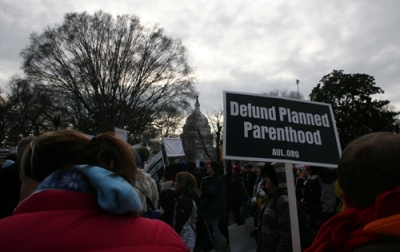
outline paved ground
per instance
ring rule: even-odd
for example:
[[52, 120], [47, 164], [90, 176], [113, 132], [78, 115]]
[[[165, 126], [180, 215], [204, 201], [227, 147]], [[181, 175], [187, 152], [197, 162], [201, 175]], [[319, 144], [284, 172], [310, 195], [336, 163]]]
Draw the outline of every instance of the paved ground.
[[230, 249], [230, 245], [228, 244], [227, 246], [226, 241], [226, 240], [224, 236], [222, 234], [221, 236], [221, 250], [219, 251], [224, 252], [231, 252], [232, 250]]
[[226, 238], [221, 234], [221, 252], [239, 252], [256, 251], [256, 246], [255, 237], [249, 237], [254, 228], [253, 222], [253, 218], [246, 219], [245, 225], [239, 226], [236, 225], [233, 218], [233, 215], [230, 215], [230, 226], [227, 228], [229, 229], [230, 243], [228, 246], [226, 243]]
[[[226, 244], [226, 240], [225, 235], [224, 237], [221, 233], [220, 235], [221, 245], [221, 252], [231, 252], [230, 244]], [[233, 225], [235, 223], [235, 219], [234, 219], [232, 214], [230, 214], [229, 217], [229, 225]]]

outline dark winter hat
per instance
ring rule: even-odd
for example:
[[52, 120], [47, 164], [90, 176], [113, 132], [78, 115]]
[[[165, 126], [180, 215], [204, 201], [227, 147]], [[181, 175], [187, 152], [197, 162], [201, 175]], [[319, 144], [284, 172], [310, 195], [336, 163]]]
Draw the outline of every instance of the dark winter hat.
[[187, 161], [187, 171], [192, 172], [194, 172], [196, 169], [196, 163], [193, 161]]
[[287, 188], [286, 178], [285, 165], [284, 163], [273, 163], [271, 164], [274, 168], [274, 169], [277, 179], [278, 184], [277, 185], [281, 188]]
[[262, 173], [265, 177], [266, 176], [277, 186], [279, 185], [277, 175], [274, 166], [270, 165], [272, 164], [267, 164], [263, 167], [262, 168]]
[[181, 166], [183, 171], [187, 171], [187, 162], [186, 161], [182, 161], [179, 163]]
[[175, 175], [179, 172], [183, 171], [183, 170], [180, 164], [174, 163], [172, 163], [165, 167], [164, 176], [168, 180], [173, 180], [175, 179]]

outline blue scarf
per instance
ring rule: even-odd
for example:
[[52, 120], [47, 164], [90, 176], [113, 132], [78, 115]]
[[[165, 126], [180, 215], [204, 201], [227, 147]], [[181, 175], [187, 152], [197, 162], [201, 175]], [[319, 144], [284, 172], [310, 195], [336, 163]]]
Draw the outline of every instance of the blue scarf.
[[133, 186], [121, 177], [106, 169], [96, 166], [82, 165], [78, 165], [62, 173], [56, 171], [51, 174], [40, 183], [35, 192], [46, 190], [55, 190], [53, 189], [72, 191], [83, 193], [97, 194], [99, 206], [104, 210], [115, 214], [132, 213], [137, 216], [142, 212], [143, 206]]

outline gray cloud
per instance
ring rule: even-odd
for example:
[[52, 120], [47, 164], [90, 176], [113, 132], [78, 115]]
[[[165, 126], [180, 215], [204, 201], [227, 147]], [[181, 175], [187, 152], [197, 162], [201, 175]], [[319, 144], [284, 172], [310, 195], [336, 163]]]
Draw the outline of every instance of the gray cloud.
[[18, 53], [29, 44], [29, 36], [33, 31], [40, 32], [46, 27], [62, 22], [65, 13], [86, 11], [92, 13], [100, 9], [113, 15], [124, 14], [133, 14], [139, 16], [144, 24], [152, 25], [158, 23], [169, 37], [180, 38], [188, 50], [190, 64], [196, 69], [201, 107], [204, 112], [217, 109], [222, 105], [222, 90], [252, 93], [260, 93], [278, 89], [297, 90], [295, 79], [300, 79], [299, 90], [306, 98], [322, 77], [335, 69], [343, 70], [347, 73], [364, 73], [375, 77], [377, 85], [386, 91], [376, 98], [389, 100], [400, 111], [399, 65], [400, 61], [400, 29], [398, 25], [400, 21], [400, 2], [395, 0], [369, 1], [316, 1], [312, 0], [296, 1], [205, 1], [201, 0], [187, 1], [170, 0], [154, 1], [83, 1], [66, 0], [62, 2], [49, 0], [19, 1], [0, 0], [0, 85], [4, 86], [12, 75], [18, 72], [21, 61]]

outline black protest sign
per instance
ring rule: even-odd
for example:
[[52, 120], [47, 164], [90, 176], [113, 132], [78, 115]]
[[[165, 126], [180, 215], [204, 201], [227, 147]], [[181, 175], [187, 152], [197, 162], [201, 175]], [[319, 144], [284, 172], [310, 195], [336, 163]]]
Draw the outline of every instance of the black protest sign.
[[225, 159], [236, 160], [245, 160], [298, 163], [331, 167], [336, 167], [341, 154], [341, 150], [331, 105], [329, 104], [261, 95], [228, 92], [224, 91], [224, 138], [223, 147]]

